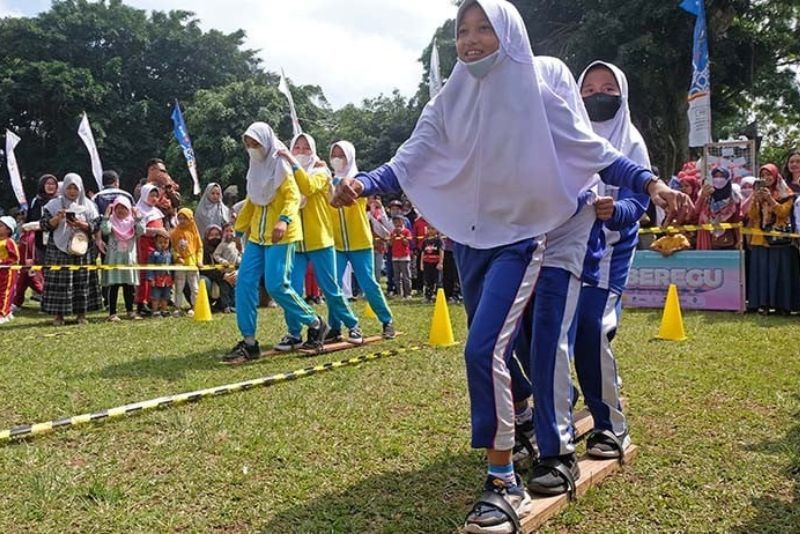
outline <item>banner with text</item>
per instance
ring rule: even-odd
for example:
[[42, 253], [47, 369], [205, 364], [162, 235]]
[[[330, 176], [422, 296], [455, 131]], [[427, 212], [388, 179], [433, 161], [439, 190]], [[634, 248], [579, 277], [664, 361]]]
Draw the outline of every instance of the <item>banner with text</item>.
[[623, 305], [632, 308], [663, 308], [669, 284], [677, 284], [682, 309], [743, 311], [745, 306], [744, 297], [744, 284], [742, 268], [742, 253], [738, 251], [683, 251], [667, 257], [655, 252], [647, 251], [638, 251], [630, 272], [626, 290], [623, 296]]

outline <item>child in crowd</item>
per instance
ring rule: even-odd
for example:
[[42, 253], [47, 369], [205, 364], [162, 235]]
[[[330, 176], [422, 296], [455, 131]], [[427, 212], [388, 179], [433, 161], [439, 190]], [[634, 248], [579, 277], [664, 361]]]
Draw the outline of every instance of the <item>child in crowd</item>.
[[438, 291], [440, 277], [443, 271], [444, 265], [444, 252], [443, 243], [436, 228], [428, 224], [426, 231], [426, 236], [421, 245], [420, 264], [420, 270], [423, 274], [424, 282], [425, 297], [427, 302], [433, 302], [437, 289]]
[[[139, 198], [136, 207], [147, 230], [137, 241], [138, 263], [146, 264], [152, 252], [156, 250], [155, 239], [157, 235], [161, 235], [169, 240], [169, 235], [164, 226], [164, 215], [157, 206], [161, 193], [156, 185], [148, 183], [140, 187]], [[144, 271], [140, 271], [140, 283], [138, 287], [136, 297], [137, 313], [142, 316], [149, 316], [152, 312], [147, 307], [147, 303], [153, 300], [150, 295], [150, 284], [148, 274]]]
[[12, 305], [13, 294], [16, 284], [17, 272], [7, 268], [7, 266], [18, 265], [20, 258], [16, 244], [12, 237], [17, 225], [15, 219], [9, 216], [0, 217], [0, 325], [14, 319], [11, 311]]
[[[172, 242], [174, 264], [186, 267], [203, 267], [203, 247], [202, 238], [194, 221], [192, 210], [188, 208], [183, 208], [178, 211], [176, 228], [172, 230], [170, 237]], [[182, 314], [184, 295], [184, 287], [188, 284], [191, 294], [190, 309], [186, 312], [189, 317], [193, 316], [193, 308], [196, 302], [199, 288], [199, 272], [195, 270], [175, 270], [175, 310], [173, 315], [177, 317]]]
[[405, 217], [398, 215], [391, 218], [394, 226], [391, 236], [391, 243], [393, 270], [395, 274], [395, 283], [398, 288], [398, 292], [404, 299], [411, 299], [411, 254], [412, 256], [411, 243], [414, 237], [405, 225]]
[[278, 151], [285, 148], [268, 124], [258, 121], [249, 127], [243, 136], [243, 143], [251, 158], [247, 178], [247, 199], [236, 220], [235, 231], [249, 234], [241, 262], [236, 289], [236, 313], [238, 327], [243, 338], [223, 359], [230, 362], [259, 359], [262, 353], [256, 338], [259, 283], [263, 276], [266, 291], [283, 308], [287, 324], [297, 322], [308, 327], [306, 345], [320, 351], [330, 327], [292, 288], [289, 278], [296, 243], [302, 239], [302, 224], [299, 214], [301, 195], [290, 168], [278, 155]]
[[222, 240], [213, 252], [213, 259], [215, 263], [234, 267], [238, 267], [241, 259], [241, 254], [235, 240], [235, 232], [231, 223], [225, 223], [222, 227]]
[[[125, 196], [120, 195], [106, 208], [100, 227], [102, 234], [108, 238], [105, 259], [105, 263], [109, 265], [135, 265], [137, 261], [137, 238], [145, 233], [144, 223], [138, 211], [133, 208], [129, 199]], [[121, 321], [117, 313], [118, 289], [122, 289], [128, 319], [137, 320], [142, 318], [133, 310], [135, 289], [139, 282], [139, 274], [132, 270], [119, 270], [102, 271], [102, 286], [108, 289], [109, 322]]]
[[[173, 279], [169, 270], [153, 270], [147, 272], [146, 275], [150, 288], [149, 292], [151, 309], [154, 317], [169, 317], [168, 307], [173, 283]], [[165, 235], [161, 234], [157, 234], [154, 238], [155, 249], [149, 255], [147, 261], [148, 265], [163, 265], [167, 266], [172, 264], [172, 255], [170, 251], [170, 239]]]

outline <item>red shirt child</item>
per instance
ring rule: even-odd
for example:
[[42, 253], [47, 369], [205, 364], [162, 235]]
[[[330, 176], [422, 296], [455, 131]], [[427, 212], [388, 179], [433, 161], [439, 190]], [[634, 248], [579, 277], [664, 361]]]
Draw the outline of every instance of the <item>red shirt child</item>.
[[[12, 235], [16, 227], [16, 221], [11, 217], [5, 216], [0, 218], [0, 265], [7, 266], [18, 265], [20, 258], [18, 249]], [[0, 270], [0, 324], [6, 322], [12, 318], [11, 311], [13, 294], [16, 284], [17, 272], [7, 268], [4, 268]]]
[[392, 260], [410, 260], [411, 256], [411, 242], [413, 238], [412, 234], [404, 225], [402, 217], [396, 217], [392, 219], [395, 227], [391, 235], [392, 247]]

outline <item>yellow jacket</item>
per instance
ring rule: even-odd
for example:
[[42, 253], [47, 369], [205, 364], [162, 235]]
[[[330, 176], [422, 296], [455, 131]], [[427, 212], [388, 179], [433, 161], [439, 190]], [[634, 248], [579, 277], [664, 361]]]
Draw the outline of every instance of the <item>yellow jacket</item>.
[[[778, 226], [790, 225], [794, 206], [792, 197], [778, 201], [777, 205], [772, 207], [771, 210], [775, 218], [775, 225]], [[762, 216], [760, 204], [754, 200], [750, 205], [748, 212], [748, 227], [753, 228], [760, 229], [762, 222]], [[750, 245], [755, 246], [770, 247], [765, 237], [761, 235], [750, 235]]]
[[333, 224], [334, 239], [336, 250], [345, 252], [372, 249], [373, 241], [367, 214], [367, 198], [361, 198], [352, 206], [337, 209], [330, 207]]
[[297, 184], [290, 174], [278, 189], [274, 198], [268, 206], [258, 206], [247, 199], [236, 220], [235, 228], [237, 232], [247, 233], [249, 242], [265, 246], [272, 245], [272, 233], [281, 216], [288, 217], [291, 221], [283, 238], [278, 244], [289, 244], [302, 240], [302, 224], [299, 214], [300, 194]]
[[328, 195], [330, 184], [330, 179], [323, 169], [310, 175], [302, 168], [294, 170], [294, 176], [299, 189], [300, 193], [306, 197], [306, 204], [300, 211], [300, 218], [302, 222], [303, 234], [303, 241], [298, 246], [297, 252], [309, 252], [324, 249], [334, 246], [333, 230]]

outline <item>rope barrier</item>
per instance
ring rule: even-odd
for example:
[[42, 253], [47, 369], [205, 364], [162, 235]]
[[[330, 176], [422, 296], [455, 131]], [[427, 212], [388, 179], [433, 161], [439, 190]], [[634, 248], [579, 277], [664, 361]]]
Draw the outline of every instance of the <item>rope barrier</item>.
[[346, 367], [350, 367], [404, 353], [420, 351], [422, 347], [414, 347], [395, 349], [323, 364], [289, 372], [232, 384], [143, 401], [103, 410], [41, 423], [18, 426], [0, 432], [0, 443], [12, 442], [55, 431], [86, 424], [105, 421], [147, 411], [175, 406], [190, 402], [196, 402], [205, 398], [219, 396], [248, 390], [258, 387], [266, 387]]
[[700, 230], [727, 230], [736, 229], [740, 230], [742, 234], [749, 235], [756, 235], [774, 237], [779, 237], [800, 238], [800, 233], [789, 233], [774, 231], [766, 231], [756, 228], [746, 227], [740, 223], [720, 223], [716, 224], [692, 225], [675, 226], [659, 227], [640, 229], [638, 234], [670, 234], [686, 232], [694, 232]]

